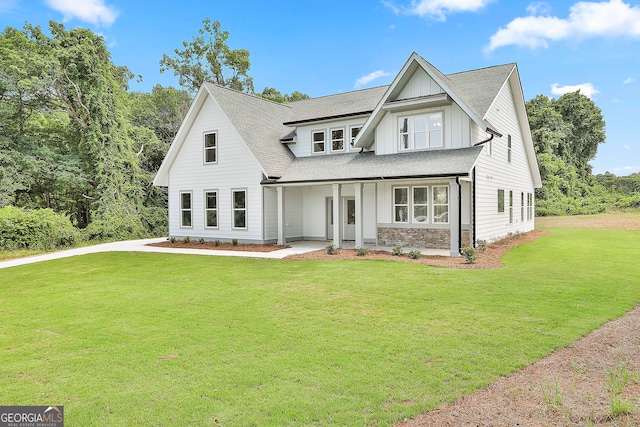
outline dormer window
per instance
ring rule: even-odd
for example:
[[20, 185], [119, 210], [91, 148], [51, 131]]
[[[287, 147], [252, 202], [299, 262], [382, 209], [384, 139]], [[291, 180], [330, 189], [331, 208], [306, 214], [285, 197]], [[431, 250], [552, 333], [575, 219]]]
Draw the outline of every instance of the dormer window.
[[399, 137], [399, 149], [402, 151], [416, 150], [443, 147], [442, 132], [442, 112], [436, 113], [399, 117], [398, 121]]
[[350, 146], [353, 147], [354, 145], [355, 139], [361, 128], [361, 126], [354, 126], [350, 127]]
[[331, 150], [334, 151], [344, 151], [344, 129], [342, 128], [340, 129], [335, 129], [331, 130]]
[[316, 131], [312, 132], [313, 152], [314, 153], [325, 153], [326, 146], [325, 141], [325, 132], [324, 130], [322, 131]]

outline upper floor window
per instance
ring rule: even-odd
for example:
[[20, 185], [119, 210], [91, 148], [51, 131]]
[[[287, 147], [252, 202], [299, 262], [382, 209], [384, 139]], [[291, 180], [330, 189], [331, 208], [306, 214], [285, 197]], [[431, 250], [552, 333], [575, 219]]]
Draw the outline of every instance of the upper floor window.
[[312, 147], [313, 153], [324, 153], [325, 151], [325, 132], [324, 130], [322, 131], [316, 131], [312, 132], [312, 142], [313, 146]]
[[217, 135], [216, 131], [211, 133], [206, 133], [204, 136], [204, 161], [207, 165], [207, 163], [217, 163]]
[[398, 122], [400, 150], [416, 150], [430, 148], [443, 147], [442, 130], [442, 112], [435, 113], [403, 117], [398, 118]]
[[344, 151], [344, 143], [345, 137], [343, 128], [339, 129], [335, 129], [331, 130], [331, 151]]
[[355, 139], [361, 128], [361, 126], [354, 126], [350, 127], [350, 146], [353, 147], [354, 145]]

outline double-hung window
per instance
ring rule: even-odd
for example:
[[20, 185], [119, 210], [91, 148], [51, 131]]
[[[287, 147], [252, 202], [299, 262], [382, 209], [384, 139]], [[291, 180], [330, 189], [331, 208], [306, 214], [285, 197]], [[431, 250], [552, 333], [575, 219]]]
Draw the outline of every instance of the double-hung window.
[[499, 189], [497, 193], [498, 195], [498, 202], [497, 209], [498, 213], [503, 213], [505, 209], [505, 195], [504, 191], [506, 190]]
[[336, 151], [344, 151], [344, 145], [345, 137], [343, 128], [339, 129], [333, 129], [330, 131], [331, 137], [331, 150], [335, 152]]
[[403, 223], [409, 221], [409, 196], [408, 198], [409, 191], [409, 187], [395, 187], [394, 190], [394, 222], [398, 222]]
[[507, 146], [507, 159], [508, 163], [511, 163], [512, 159], [512, 140], [511, 135], [508, 135]]
[[233, 208], [232, 206], [233, 228], [236, 229], [247, 229], [247, 190], [232, 190], [232, 198]]
[[205, 228], [218, 228], [218, 192], [214, 190], [205, 192]]
[[402, 151], [441, 147], [443, 146], [442, 133], [442, 112], [435, 113], [402, 117], [398, 118], [399, 142], [399, 149]]
[[448, 223], [449, 221], [448, 217], [449, 201], [449, 186], [434, 186], [432, 190], [433, 196], [433, 223]]
[[509, 191], [509, 222], [510, 224], [513, 223], [513, 191]]
[[412, 192], [413, 198], [412, 200], [413, 204], [413, 222], [428, 222], [429, 216], [429, 208], [428, 187], [414, 187]]
[[204, 133], [204, 163], [206, 164], [217, 163], [217, 132], [213, 132], [209, 133]]
[[180, 207], [181, 227], [188, 228], [192, 227], [192, 192], [180, 192]]
[[323, 130], [321, 131], [316, 131], [312, 132], [312, 147], [313, 153], [324, 153], [325, 151], [326, 146], [325, 141], [325, 131]]
[[355, 139], [357, 135], [361, 128], [361, 126], [353, 126], [351, 127], [350, 128], [350, 146], [353, 147], [354, 145]]
[[524, 222], [525, 220], [525, 212], [526, 208], [525, 201], [525, 193], [523, 192], [521, 192], [521, 221]]

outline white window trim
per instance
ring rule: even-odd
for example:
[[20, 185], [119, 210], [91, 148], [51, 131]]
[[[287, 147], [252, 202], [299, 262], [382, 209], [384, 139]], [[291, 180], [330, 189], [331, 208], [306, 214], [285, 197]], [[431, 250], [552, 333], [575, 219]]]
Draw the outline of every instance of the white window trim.
[[355, 136], [353, 136], [353, 130], [358, 128], [358, 132], [356, 134], [361, 130], [363, 125], [352, 125], [350, 126], [349, 127], [348, 133], [349, 143], [349, 150], [354, 149], [354, 145], [353, 145], [355, 138]]
[[[219, 136], [217, 130], [212, 130], [214, 131], [209, 131], [203, 132], [202, 142], [203, 150], [203, 165], [212, 165], [218, 163], [219, 154], [218, 150], [219, 144]], [[214, 133], [215, 137], [215, 147], [206, 147], [206, 136]], [[211, 162], [207, 162], [207, 151], [212, 150], [215, 152], [215, 161]]]
[[[449, 224], [450, 220], [450, 213], [451, 209], [450, 202], [450, 193], [448, 185], [433, 185], [431, 189], [431, 202], [432, 207], [431, 214], [431, 220], [433, 224]], [[435, 189], [440, 187], [445, 188], [447, 195], [447, 202], [446, 204], [447, 208], [446, 221], [436, 221], [437, 215], [435, 214], [435, 210], [437, 206], [445, 206], [445, 204], [440, 203], [436, 203], [435, 198]]]
[[[410, 195], [411, 187], [409, 186], [393, 186], [392, 189], [392, 222], [398, 224], [408, 224], [412, 221], [410, 219], [411, 217], [411, 193]], [[407, 216], [406, 221], [400, 221], [396, 220], [396, 206], [407, 206]], [[402, 203], [396, 203], [395, 191], [399, 189], [405, 189], [407, 192], [407, 200], [406, 204]]]
[[[327, 149], [327, 133], [325, 129], [321, 130], [315, 130], [311, 132], [311, 150], [312, 154], [317, 155], [325, 154], [328, 152]], [[321, 133], [323, 134], [323, 138], [324, 150], [322, 151], [315, 151], [315, 146], [316, 142], [314, 138], [315, 133], [316, 134], [320, 134]]]
[[[193, 209], [193, 191], [179, 191], [179, 216], [180, 228], [187, 229], [192, 229], [194, 220]], [[186, 226], [183, 222], [183, 213], [187, 211], [190, 212], [191, 222], [190, 220], [191, 225]], [[183, 201], [182, 199], [184, 194], [189, 194], [189, 198], [190, 204], [189, 208], [183, 208]]]
[[[443, 109], [438, 111], [434, 111], [423, 113], [406, 115], [402, 114], [398, 114], [395, 121], [398, 153], [399, 152], [419, 151], [441, 149], [445, 147], [444, 122], [445, 113]], [[409, 137], [409, 148], [403, 148], [401, 142], [400, 121], [405, 118], [410, 119], [415, 119], [415, 117], [426, 117], [426, 125], [425, 136], [428, 146], [421, 148], [415, 148], [415, 132], [412, 128], [413, 121], [409, 119], [408, 126], [409, 128], [406, 133]], [[430, 136], [432, 132], [437, 132], [429, 129], [430, 123], [430, 116], [436, 115], [440, 114], [440, 144], [436, 146], [431, 146], [430, 142], [431, 140]]]
[[[209, 189], [204, 191], [204, 197], [203, 201], [204, 211], [204, 229], [219, 229], [220, 218], [219, 211], [219, 191], [216, 189]], [[216, 211], [216, 222], [217, 222], [216, 226], [211, 226], [207, 225], [208, 211]], [[207, 208], [208, 199], [207, 195], [210, 193], [216, 193], [216, 208]]]
[[[331, 128], [328, 133], [329, 133], [330, 139], [330, 151], [333, 152], [345, 152], [346, 150], [347, 138], [346, 132], [344, 127], [338, 127], [334, 128]], [[339, 131], [341, 130], [342, 132], [342, 149], [334, 149], [333, 146], [334, 141], [338, 141], [341, 139], [336, 139], [334, 140], [333, 136], [333, 132], [335, 131]]]
[[[248, 190], [245, 188], [232, 188], [231, 191], [231, 225], [233, 230], [248, 230]], [[245, 204], [244, 208], [235, 208], [234, 205], [235, 200], [234, 196], [236, 192], [245, 192]], [[245, 211], [245, 227], [235, 227], [235, 211]]]
[[[411, 187], [411, 222], [418, 224], [429, 224], [432, 217], [432, 214], [429, 209], [431, 204], [430, 201], [430, 197], [431, 193], [429, 185], [416, 185]], [[425, 204], [415, 204], [415, 189], [424, 187], [427, 191], [427, 199], [426, 197], [427, 203]], [[417, 221], [415, 215], [415, 206], [427, 206], [427, 217], [425, 221]]]

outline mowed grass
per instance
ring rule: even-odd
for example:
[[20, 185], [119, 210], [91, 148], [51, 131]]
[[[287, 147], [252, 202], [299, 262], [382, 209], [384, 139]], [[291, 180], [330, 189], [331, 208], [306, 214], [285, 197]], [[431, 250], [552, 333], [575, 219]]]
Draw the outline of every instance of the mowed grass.
[[554, 229], [550, 235], [514, 249], [504, 257], [505, 268], [493, 270], [454, 270], [397, 262], [371, 261], [280, 261], [217, 257], [127, 253], [96, 254], [0, 270], [0, 405], [64, 405], [67, 425], [96, 426], [387, 426], [482, 387], [578, 339], [606, 321], [617, 318], [640, 302], [640, 231], [569, 229]]

